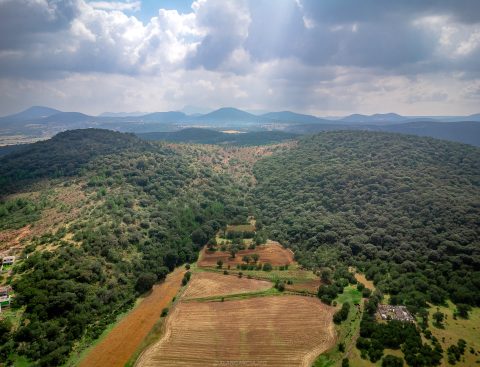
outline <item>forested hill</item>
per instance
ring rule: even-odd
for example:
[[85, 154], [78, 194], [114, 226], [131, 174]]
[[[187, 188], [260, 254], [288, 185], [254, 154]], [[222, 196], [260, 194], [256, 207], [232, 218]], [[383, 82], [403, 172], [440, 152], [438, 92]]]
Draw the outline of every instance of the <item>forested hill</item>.
[[60, 133], [48, 140], [16, 147], [12, 152], [0, 158], [0, 188], [6, 189], [18, 188], [19, 183], [28, 180], [50, 177], [70, 176], [76, 174], [82, 166], [98, 157], [131, 149], [138, 151], [145, 151], [152, 147], [149, 144], [139, 139], [134, 135], [99, 129], [83, 129], [81, 130], [71, 130]]
[[10, 363], [19, 355], [39, 366], [62, 366], [72, 351], [78, 352], [98, 337], [108, 325], [131, 306], [138, 295], [148, 290], [177, 266], [196, 260], [199, 250], [223, 226], [231, 220], [247, 221], [247, 210], [239, 204], [243, 195], [230, 177], [217, 172], [197, 158], [197, 151], [177, 152], [160, 143], [146, 143], [131, 135], [102, 130], [87, 129], [62, 133], [50, 140], [35, 144], [3, 157], [0, 162], [0, 173], [14, 195], [5, 195], [5, 186], [1, 186], [0, 225], [3, 234], [25, 234], [22, 240], [25, 251], [18, 256], [18, 261], [9, 280], [15, 295], [11, 310], [16, 314], [12, 322], [0, 322], [0, 360]]
[[338, 264], [355, 265], [373, 279], [380, 289], [392, 295], [391, 302], [404, 303], [413, 307], [423, 307], [427, 301], [437, 303], [449, 298], [458, 303], [480, 306], [480, 148], [426, 138], [384, 133], [344, 131], [324, 133], [300, 140], [298, 146], [285, 153], [258, 161], [254, 170], [258, 183], [252, 198], [259, 217], [272, 237], [293, 248], [299, 261], [309, 267], [334, 267]]

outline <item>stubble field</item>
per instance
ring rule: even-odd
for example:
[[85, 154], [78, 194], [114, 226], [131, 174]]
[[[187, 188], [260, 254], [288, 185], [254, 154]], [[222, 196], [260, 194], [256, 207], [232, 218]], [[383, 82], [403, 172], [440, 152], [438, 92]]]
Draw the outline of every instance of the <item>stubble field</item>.
[[167, 318], [163, 337], [143, 354], [136, 364], [142, 367], [183, 366], [199, 367], [240, 365], [245, 366], [310, 366], [318, 355], [335, 344], [335, 333], [332, 318], [335, 308], [322, 304], [316, 297], [282, 296], [259, 297], [241, 300], [218, 302], [179, 302]]

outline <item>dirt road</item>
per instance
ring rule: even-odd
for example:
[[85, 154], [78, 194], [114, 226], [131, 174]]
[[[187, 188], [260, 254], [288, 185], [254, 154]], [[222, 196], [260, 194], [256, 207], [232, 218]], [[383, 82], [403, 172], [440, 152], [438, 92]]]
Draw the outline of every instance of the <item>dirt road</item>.
[[123, 367], [160, 317], [162, 309], [166, 307], [177, 293], [181, 287], [181, 281], [185, 271], [183, 268], [177, 268], [174, 272], [168, 275], [166, 280], [162, 284], [155, 285], [150, 295], [148, 296], [116, 325], [106, 337], [88, 353], [86, 357], [79, 364], [80, 367]]

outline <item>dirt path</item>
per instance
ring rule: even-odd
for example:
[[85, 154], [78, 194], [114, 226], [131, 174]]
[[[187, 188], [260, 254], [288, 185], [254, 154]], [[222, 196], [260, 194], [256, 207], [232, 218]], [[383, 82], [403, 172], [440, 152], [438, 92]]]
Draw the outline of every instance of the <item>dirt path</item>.
[[79, 364], [80, 367], [123, 367], [141, 343], [153, 326], [159, 319], [162, 309], [168, 305], [172, 299], [177, 293], [181, 287], [181, 281], [185, 271], [183, 268], [177, 268], [174, 272], [168, 275], [166, 281], [154, 287], [151, 294], [147, 297], [115, 326], [107, 336], [97, 345], [88, 354]]

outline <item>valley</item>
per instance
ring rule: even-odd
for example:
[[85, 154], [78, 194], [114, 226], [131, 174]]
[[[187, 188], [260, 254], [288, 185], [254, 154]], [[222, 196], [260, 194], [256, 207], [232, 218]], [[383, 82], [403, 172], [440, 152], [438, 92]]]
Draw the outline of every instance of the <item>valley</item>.
[[[76, 366], [227, 365], [233, 363], [256, 365], [341, 366], [347, 358], [351, 366], [380, 366], [389, 354], [412, 366], [447, 365], [468, 366], [480, 360], [478, 313], [480, 158], [479, 148], [427, 138], [376, 132], [352, 131], [329, 132], [268, 145], [237, 146], [145, 141], [133, 135], [98, 129], [68, 131], [0, 157], [0, 247], [3, 256], [15, 255], [15, 262], [1, 274], [0, 287], [8, 287], [9, 304], [0, 313], [0, 366]], [[415, 318], [415, 323], [379, 320], [377, 313], [378, 304], [405, 305]]]

